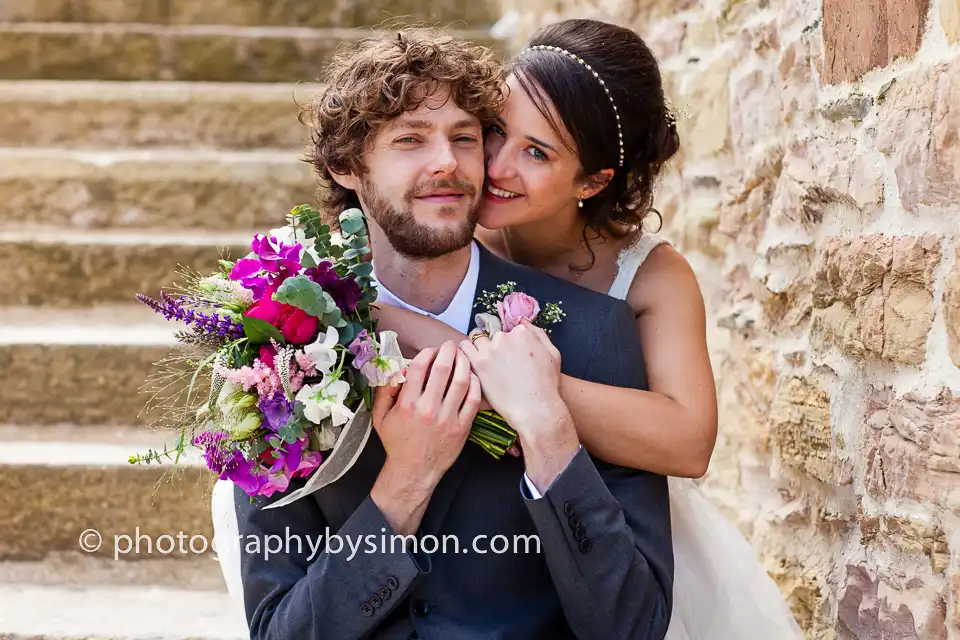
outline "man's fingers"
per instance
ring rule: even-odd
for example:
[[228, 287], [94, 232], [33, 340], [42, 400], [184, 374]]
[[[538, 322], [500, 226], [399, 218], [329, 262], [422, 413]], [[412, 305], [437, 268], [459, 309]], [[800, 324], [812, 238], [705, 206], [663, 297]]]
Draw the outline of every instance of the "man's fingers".
[[374, 426], [378, 427], [382, 422], [389, 410], [395, 405], [396, 399], [402, 389], [402, 385], [379, 387], [375, 390], [374, 400], [371, 412]]
[[453, 374], [443, 402], [443, 410], [446, 415], [453, 417], [457, 414], [470, 387], [470, 379], [472, 374], [470, 362], [464, 353], [458, 349], [455, 355], [455, 366]]
[[525, 318], [521, 318], [521, 324], [531, 331], [538, 340], [547, 350], [553, 357], [559, 357], [559, 352], [553, 344], [545, 330], [535, 325]]
[[454, 342], [447, 342], [442, 345], [433, 363], [422, 395], [439, 406], [441, 403], [453, 370], [458, 350]]
[[406, 380], [403, 385], [402, 396], [405, 399], [412, 395], [414, 400], [421, 395], [428, 372], [438, 353], [437, 349], [433, 348], [429, 348], [423, 350], [416, 355], [408, 367], [407, 372], [405, 376]]
[[466, 426], [471, 424], [479, 409], [482, 396], [482, 391], [480, 381], [476, 375], [471, 373], [470, 378], [470, 386], [459, 413], [461, 424]]

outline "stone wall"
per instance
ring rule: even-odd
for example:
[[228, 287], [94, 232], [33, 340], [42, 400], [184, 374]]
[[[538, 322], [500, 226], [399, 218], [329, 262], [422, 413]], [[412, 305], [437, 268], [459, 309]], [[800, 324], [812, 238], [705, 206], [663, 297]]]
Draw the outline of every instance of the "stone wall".
[[704, 488], [753, 542], [810, 638], [960, 639], [960, 345], [960, 0], [539, 0], [541, 4], [504, 0], [505, 17], [498, 27], [518, 45], [538, 25], [559, 17], [597, 17], [633, 27], [648, 40], [663, 65], [668, 95], [690, 115], [681, 121], [682, 149], [655, 201], [665, 220], [664, 230], [696, 268], [709, 303], [712, 353], [721, 404], [721, 436]]

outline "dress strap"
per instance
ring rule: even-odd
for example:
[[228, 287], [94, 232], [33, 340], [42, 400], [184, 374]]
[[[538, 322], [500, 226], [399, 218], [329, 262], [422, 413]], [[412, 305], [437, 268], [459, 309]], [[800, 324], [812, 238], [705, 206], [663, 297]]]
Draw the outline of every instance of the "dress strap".
[[671, 244], [667, 239], [656, 234], [646, 234], [641, 236], [637, 242], [621, 251], [618, 257], [617, 274], [607, 294], [619, 299], [625, 300], [637, 272], [651, 251], [662, 243]]

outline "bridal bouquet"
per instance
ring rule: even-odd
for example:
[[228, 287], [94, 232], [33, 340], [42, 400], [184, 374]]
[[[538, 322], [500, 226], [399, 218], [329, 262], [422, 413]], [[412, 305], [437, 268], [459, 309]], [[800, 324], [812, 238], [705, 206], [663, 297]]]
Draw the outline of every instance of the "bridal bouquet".
[[[378, 332], [369, 309], [377, 296], [370, 263], [363, 258], [369, 251], [362, 211], [353, 208], [339, 216], [341, 234], [335, 236], [314, 209], [304, 205], [292, 209], [286, 226], [253, 238], [250, 255], [236, 262], [221, 260], [217, 274], [190, 274], [176, 296], [163, 292], [157, 300], [138, 293], [137, 299], [168, 319], [184, 323], [187, 328], [177, 333], [180, 355], [164, 362], [159, 377], [176, 402], [163, 405], [165, 419], [179, 429], [179, 438], [174, 448], [130, 457], [131, 464], [158, 462], [164, 457], [178, 461], [188, 446], [199, 448], [208, 467], [222, 479], [234, 482], [252, 497], [286, 492], [293, 477], [310, 478], [301, 492], [310, 492], [341, 477], [357, 459], [369, 435], [373, 388], [404, 383], [406, 365], [395, 332]], [[495, 413], [483, 412], [476, 420], [470, 439], [498, 458], [514, 444], [517, 434]], [[283, 504], [297, 497], [285, 496]]]

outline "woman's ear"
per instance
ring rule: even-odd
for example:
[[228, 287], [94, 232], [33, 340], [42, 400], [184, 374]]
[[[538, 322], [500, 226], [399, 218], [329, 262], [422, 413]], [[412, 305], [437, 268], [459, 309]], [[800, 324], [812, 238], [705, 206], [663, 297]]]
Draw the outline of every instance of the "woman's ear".
[[615, 173], [613, 169], [603, 169], [583, 179], [581, 185], [580, 198], [584, 200], [591, 198], [606, 188], [612, 179]]

